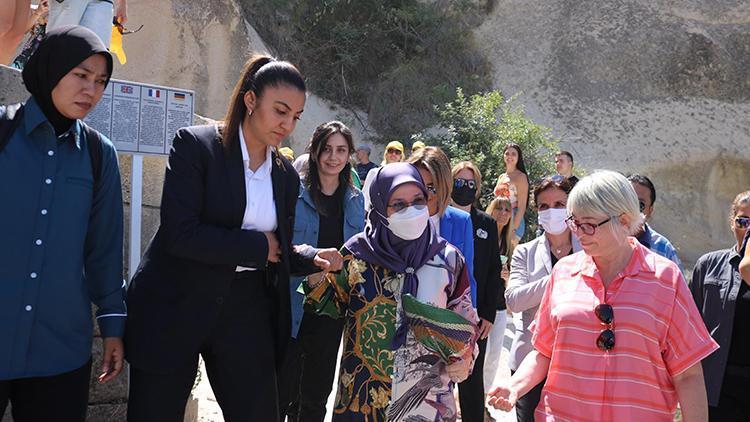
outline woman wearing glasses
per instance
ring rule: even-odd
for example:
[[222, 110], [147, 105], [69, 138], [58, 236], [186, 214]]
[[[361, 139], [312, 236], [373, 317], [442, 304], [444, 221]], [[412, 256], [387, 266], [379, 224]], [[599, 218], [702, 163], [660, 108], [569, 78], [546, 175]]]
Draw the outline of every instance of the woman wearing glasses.
[[[506, 305], [514, 314], [515, 333], [510, 351], [509, 366], [512, 373], [518, 370], [522, 361], [533, 349], [531, 342], [532, 333], [529, 329], [540, 304], [554, 266], [558, 260], [579, 251], [581, 247], [576, 238], [572, 236], [565, 221], [567, 214], [566, 207], [571, 186], [567, 179], [558, 176], [544, 179], [536, 185], [533, 192], [534, 202], [538, 212], [540, 226], [544, 227], [545, 233], [530, 242], [519, 245], [512, 254], [511, 269], [507, 290], [505, 292]], [[519, 422], [534, 421], [534, 410], [538, 404], [544, 382], [540, 380], [529, 392], [519, 397], [516, 407], [516, 414]]]
[[[495, 220], [498, 234], [499, 251], [501, 255], [501, 280], [502, 286], [498, 294], [496, 314], [492, 329], [488, 337], [484, 371], [484, 387], [487, 392], [497, 376], [497, 372], [500, 365], [500, 358], [504, 344], [506, 325], [508, 313], [505, 297], [505, 290], [509, 279], [510, 259], [513, 255], [511, 222], [512, 216], [512, 208], [509, 198], [503, 197], [496, 197], [490, 202], [485, 211], [489, 215]], [[507, 372], [504, 368], [502, 372]]]
[[452, 168], [453, 179], [452, 200], [457, 208], [470, 214], [473, 230], [474, 259], [473, 266], [477, 289], [477, 310], [480, 318], [479, 337], [479, 353], [472, 374], [463, 382], [459, 384], [459, 396], [462, 422], [483, 421], [485, 413], [484, 365], [487, 340], [495, 322], [498, 299], [504, 290], [504, 283], [501, 277], [501, 262], [496, 222], [487, 214], [473, 206], [479, 198], [481, 189], [481, 172], [472, 162], [462, 161]]
[[532, 328], [534, 350], [528, 354], [508, 384], [494, 389], [491, 393], [490, 404], [505, 411], [511, 409], [518, 399], [547, 375], [540, 402], [535, 414], [537, 419], [555, 420], [559, 419], [603, 421], [672, 421], [679, 401], [684, 421], [705, 421], [707, 417], [706, 393], [700, 361], [718, 348], [702, 321], [679, 269], [675, 264], [640, 245], [631, 235], [642, 223], [636, 194], [626, 178], [617, 172], [601, 171], [581, 179], [571, 192], [567, 205], [569, 227], [579, 238], [583, 251], [561, 259], [553, 269]]
[[392, 141], [388, 143], [384, 152], [384, 159], [380, 166], [387, 164], [395, 163], [404, 161], [404, 148], [402, 143], [398, 141]]
[[[319, 281], [308, 279], [305, 285], [307, 306], [319, 314], [345, 319], [344, 341], [333, 421], [411, 421], [456, 420], [456, 408], [452, 392], [453, 384], [467, 378], [472, 365], [477, 334], [477, 316], [471, 304], [468, 272], [460, 252], [437, 234], [429, 219], [427, 208], [427, 192], [417, 168], [407, 163], [395, 163], [376, 169], [368, 178], [368, 195], [365, 230], [347, 241], [341, 251], [344, 256], [344, 269]], [[420, 331], [428, 325], [412, 325], [412, 315], [406, 316], [407, 305], [416, 303], [429, 307], [431, 313], [462, 318], [463, 324], [447, 326], [446, 336], [430, 335], [428, 342], [459, 345], [447, 359], [421, 340]]]
[[709, 420], [714, 421], [740, 421], [750, 415], [750, 408], [746, 396], [747, 386], [750, 382], [750, 344], [744, 328], [750, 318], [750, 277], [743, 279], [739, 271], [739, 265], [743, 255], [743, 240], [750, 229], [750, 191], [745, 191], [736, 196], [731, 206], [730, 219], [730, 226], [737, 243], [728, 249], [711, 252], [700, 257], [695, 266], [690, 287], [696, 304], [700, 310], [707, 327], [721, 347], [718, 351], [704, 360], [703, 365], [709, 404]]

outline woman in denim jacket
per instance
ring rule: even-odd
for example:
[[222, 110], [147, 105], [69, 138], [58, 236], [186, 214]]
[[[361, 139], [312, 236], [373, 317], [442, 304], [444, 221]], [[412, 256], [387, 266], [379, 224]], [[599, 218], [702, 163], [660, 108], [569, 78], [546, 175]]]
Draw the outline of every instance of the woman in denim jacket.
[[[293, 242], [302, 242], [312, 245], [328, 245], [339, 249], [346, 240], [364, 229], [364, 198], [362, 193], [352, 182], [350, 156], [354, 151], [353, 137], [350, 130], [342, 122], [332, 121], [321, 125], [314, 132], [308, 150], [310, 154], [296, 207]], [[305, 420], [324, 420], [325, 406], [332, 387], [338, 350], [343, 330], [343, 319], [336, 319], [303, 311], [304, 296], [300, 288], [303, 278], [290, 278], [292, 318], [292, 337], [285, 372], [279, 381], [281, 420], [287, 415], [290, 421], [297, 421], [303, 414]], [[324, 273], [309, 275], [311, 280], [321, 279]]]

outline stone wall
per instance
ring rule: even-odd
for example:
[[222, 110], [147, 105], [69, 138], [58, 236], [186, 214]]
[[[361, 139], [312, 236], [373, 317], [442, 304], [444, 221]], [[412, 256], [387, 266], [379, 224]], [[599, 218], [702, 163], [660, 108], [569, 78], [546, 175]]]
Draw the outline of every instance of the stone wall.
[[652, 178], [658, 191], [652, 226], [672, 240], [689, 266], [704, 252], [732, 245], [727, 216], [730, 202], [737, 193], [750, 189], [750, 21], [750, 6], [741, 0], [707, 1], [631, 0], [612, 2], [570, 0], [536, 1], [500, 0], [476, 33], [478, 43], [494, 64], [494, 85], [508, 96], [520, 92], [519, 102], [534, 120], [551, 128], [576, 158], [576, 163], [589, 171], [600, 168], [642, 173]]

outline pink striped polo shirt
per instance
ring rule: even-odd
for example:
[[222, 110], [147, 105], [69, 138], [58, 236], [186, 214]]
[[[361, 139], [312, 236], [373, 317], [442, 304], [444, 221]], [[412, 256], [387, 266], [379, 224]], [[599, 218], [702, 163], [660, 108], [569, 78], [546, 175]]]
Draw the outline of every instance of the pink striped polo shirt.
[[[672, 421], [677, 405], [677, 395], [672, 379], [703, 359], [718, 348], [705, 326], [679, 269], [675, 264], [643, 247], [633, 238], [628, 238], [634, 253], [626, 268], [611, 282], [606, 293], [593, 259], [583, 252], [562, 259], [555, 266], [532, 327], [533, 334], [532, 343], [539, 352], [551, 359], [549, 372], [535, 416], [536, 421]], [[594, 308], [601, 303], [610, 303], [614, 311], [615, 347], [608, 352], [596, 347], [596, 339], [605, 327], [595, 315]]]

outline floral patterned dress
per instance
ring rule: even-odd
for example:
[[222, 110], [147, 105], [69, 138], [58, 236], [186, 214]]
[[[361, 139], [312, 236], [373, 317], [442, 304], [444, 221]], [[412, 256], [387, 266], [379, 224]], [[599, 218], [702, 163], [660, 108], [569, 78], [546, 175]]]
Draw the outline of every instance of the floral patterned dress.
[[[456, 407], [452, 391], [454, 383], [461, 381], [470, 373], [476, 353], [476, 334], [466, 354], [452, 364], [461, 368], [461, 379], [451, 379], [443, 362], [415, 339], [413, 331], [408, 330], [404, 345], [394, 350], [391, 342], [401, 322], [401, 293], [404, 275], [355, 259], [351, 252], [343, 247], [344, 267], [341, 272], [311, 289], [305, 284], [307, 310], [337, 318], [345, 317], [344, 345], [333, 417], [333, 421], [390, 421], [395, 422], [456, 421]], [[447, 243], [444, 249], [415, 272], [420, 282], [415, 299], [433, 306], [452, 310], [476, 325], [478, 318], [471, 302], [468, 274], [461, 255], [453, 246]]]

